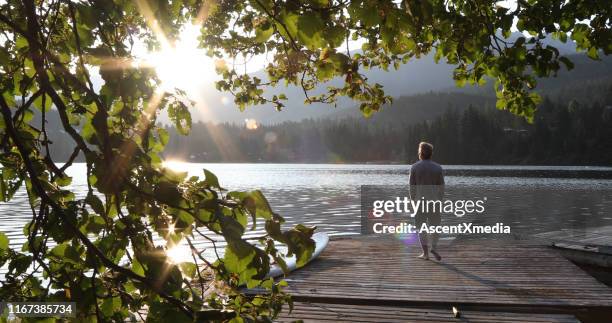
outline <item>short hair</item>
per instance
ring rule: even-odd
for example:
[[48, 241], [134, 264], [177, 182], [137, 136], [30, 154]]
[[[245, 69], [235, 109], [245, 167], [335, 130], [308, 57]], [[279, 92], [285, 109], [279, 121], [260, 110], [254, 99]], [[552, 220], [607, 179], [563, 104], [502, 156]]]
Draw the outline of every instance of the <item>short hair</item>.
[[430, 159], [433, 153], [433, 145], [427, 142], [420, 142], [419, 147], [419, 156], [423, 159]]

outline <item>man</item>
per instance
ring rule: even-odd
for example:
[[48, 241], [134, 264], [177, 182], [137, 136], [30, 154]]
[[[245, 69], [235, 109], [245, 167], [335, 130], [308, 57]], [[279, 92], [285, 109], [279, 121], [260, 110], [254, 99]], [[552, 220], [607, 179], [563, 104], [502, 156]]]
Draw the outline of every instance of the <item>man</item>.
[[[426, 142], [420, 142], [418, 152], [419, 161], [413, 164], [410, 169], [410, 174], [409, 178], [411, 199], [423, 201], [425, 209], [419, 208], [415, 217], [416, 226], [419, 231], [419, 238], [423, 252], [418, 258], [428, 260], [430, 251], [437, 261], [441, 261], [441, 257], [436, 249], [439, 237], [437, 233], [420, 232], [424, 223], [428, 226], [439, 226], [441, 221], [440, 210], [433, 207], [434, 203], [430, 203], [428, 210], [426, 201], [431, 200], [442, 200], [444, 193], [444, 181], [443, 170], [441, 166], [431, 160], [433, 153], [433, 145]], [[428, 235], [431, 245], [431, 249], [428, 248]]]

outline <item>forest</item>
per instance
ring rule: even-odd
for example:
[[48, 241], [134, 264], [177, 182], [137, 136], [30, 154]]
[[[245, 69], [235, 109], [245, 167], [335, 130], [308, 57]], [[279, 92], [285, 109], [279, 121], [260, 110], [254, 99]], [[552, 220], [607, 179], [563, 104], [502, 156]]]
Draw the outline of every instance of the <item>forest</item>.
[[[383, 110], [379, 119], [367, 120], [357, 117], [345, 116], [329, 119], [310, 119], [297, 122], [285, 122], [273, 125], [257, 125], [256, 129], [240, 124], [229, 124], [195, 123], [190, 136], [178, 136], [171, 127], [167, 127], [171, 138], [164, 153], [167, 158], [186, 160], [194, 162], [259, 162], [380, 163], [412, 163], [416, 158], [416, 147], [420, 141], [430, 141], [435, 147], [434, 159], [444, 164], [522, 164], [545, 165], [612, 165], [612, 86], [600, 101], [585, 103], [576, 100], [562, 101], [546, 96], [540, 105], [532, 124], [505, 111], [498, 110], [485, 98], [476, 95], [432, 93], [398, 99], [388, 111]], [[400, 109], [412, 110], [412, 118], [407, 120]], [[428, 102], [422, 106], [414, 107], [401, 105], [417, 102]], [[427, 106], [447, 100], [447, 105]], [[452, 97], [459, 104], [450, 104]]]
[[[612, 85], [608, 85], [605, 91], [588, 92], [576, 90], [576, 99], [566, 100], [568, 90], [561, 96], [545, 96], [537, 110], [533, 123], [494, 107], [494, 98], [478, 94], [454, 93], [430, 93], [398, 98], [394, 103], [371, 118], [365, 119], [349, 108], [332, 117], [268, 124], [257, 123], [255, 127], [244, 124], [195, 122], [188, 136], [179, 135], [173, 126], [165, 125], [170, 139], [163, 153], [163, 158], [199, 162], [335, 163], [412, 163], [416, 158], [416, 147], [420, 141], [430, 141], [435, 147], [435, 160], [447, 164], [612, 165]], [[59, 160], [67, 160], [73, 151], [66, 134], [59, 130], [60, 121], [49, 118], [47, 127], [52, 143], [52, 155]]]
[[[588, 91], [575, 89], [574, 99], [566, 99], [570, 90], [556, 97], [546, 96], [537, 109], [533, 123], [495, 108], [494, 99], [481, 94], [453, 93], [429, 93], [397, 98], [394, 103], [367, 120], [348, 108], [331, 117], [273, 124], [257, 123], [255, 127], [244, 124], [195, 122], [188, 136], [179, 135], [173, 126], [165, 125], [170, 139], [163, 153], [163, 158], [199, 162], [335, 163], [412, 163], [416, 158], [416, 147], [420, 141], [430, 141], [435, 147], [435, 160], [447, 164], [612, 165], [612, 85], [596, 85], [601, 89], [594, 92], [590, 83]], [[52, 141], [52, 155], [59, 160], [67, 160], [73, 151], [66, 134], [59, 130], [59, 121], [51, 117], [48, 121], [47, 130]]]

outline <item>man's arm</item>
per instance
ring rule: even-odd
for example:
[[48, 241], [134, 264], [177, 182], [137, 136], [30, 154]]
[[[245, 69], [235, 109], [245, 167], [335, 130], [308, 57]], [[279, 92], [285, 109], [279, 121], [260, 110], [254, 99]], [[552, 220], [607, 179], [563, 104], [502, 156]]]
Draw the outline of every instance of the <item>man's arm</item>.
[[409, 188], [410, 199], [413, 199], [415, 196], [416, 198], [416, 184], [417, 186], [416, 179], [414, 169], [413, 165], [412, 167], [411, 165], [409, 176], [409, 180], [410, 190]]

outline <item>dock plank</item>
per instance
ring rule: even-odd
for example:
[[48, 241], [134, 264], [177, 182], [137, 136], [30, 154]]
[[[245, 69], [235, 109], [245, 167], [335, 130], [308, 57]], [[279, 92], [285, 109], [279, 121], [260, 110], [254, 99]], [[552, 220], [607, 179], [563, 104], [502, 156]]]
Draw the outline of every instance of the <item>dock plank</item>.
[[535, 238], [546, 240], [550, 242], [555, 242], [576, 243], [586, 245], [590, 245], [607, 246], [612, 248], [612, 226], [601, 226], [599, 227], [585, 228], [573, 230], [562, 230], [545, 232], [534, 235]]
[[514, 322], [529, 323], [572, 323], [579, 322], [573, 315], [557, 314], [531, 314], [500, 312], [468, 311], [461, 311], [461, 317], [456, 319], [450, 309], [431, 309], [389, 306], [348, 305], [296, 302], [292, 313], [285, 313], [276, 321], [281, 322], [290, 322], [296, 320], [302, 320], [307, 323], [314, 322], [378, 322], [382, 323], [401, 322], [488, 322], [510, 323]]
[[427, 261], [416, 258], [421, 249], [415, 245], [407, 245], [392, 237], [370, 236], [359, 237], [332, 241], [320, 257], [303, 269], [293, 272], [286, 279], [289, 284], [287, 289], [297, 301], [306, 300], [358, 304], [377, 301], [382, 304], [418, 304], [505, 306], [541, 306], [563, 308], [595, 308], [612, 309], [612, 290], [595, 279], [548, 247], [522, 242], [490, 241], [486, 243], [465, 241], [452, 243], [441, 246], [443, 262]]

